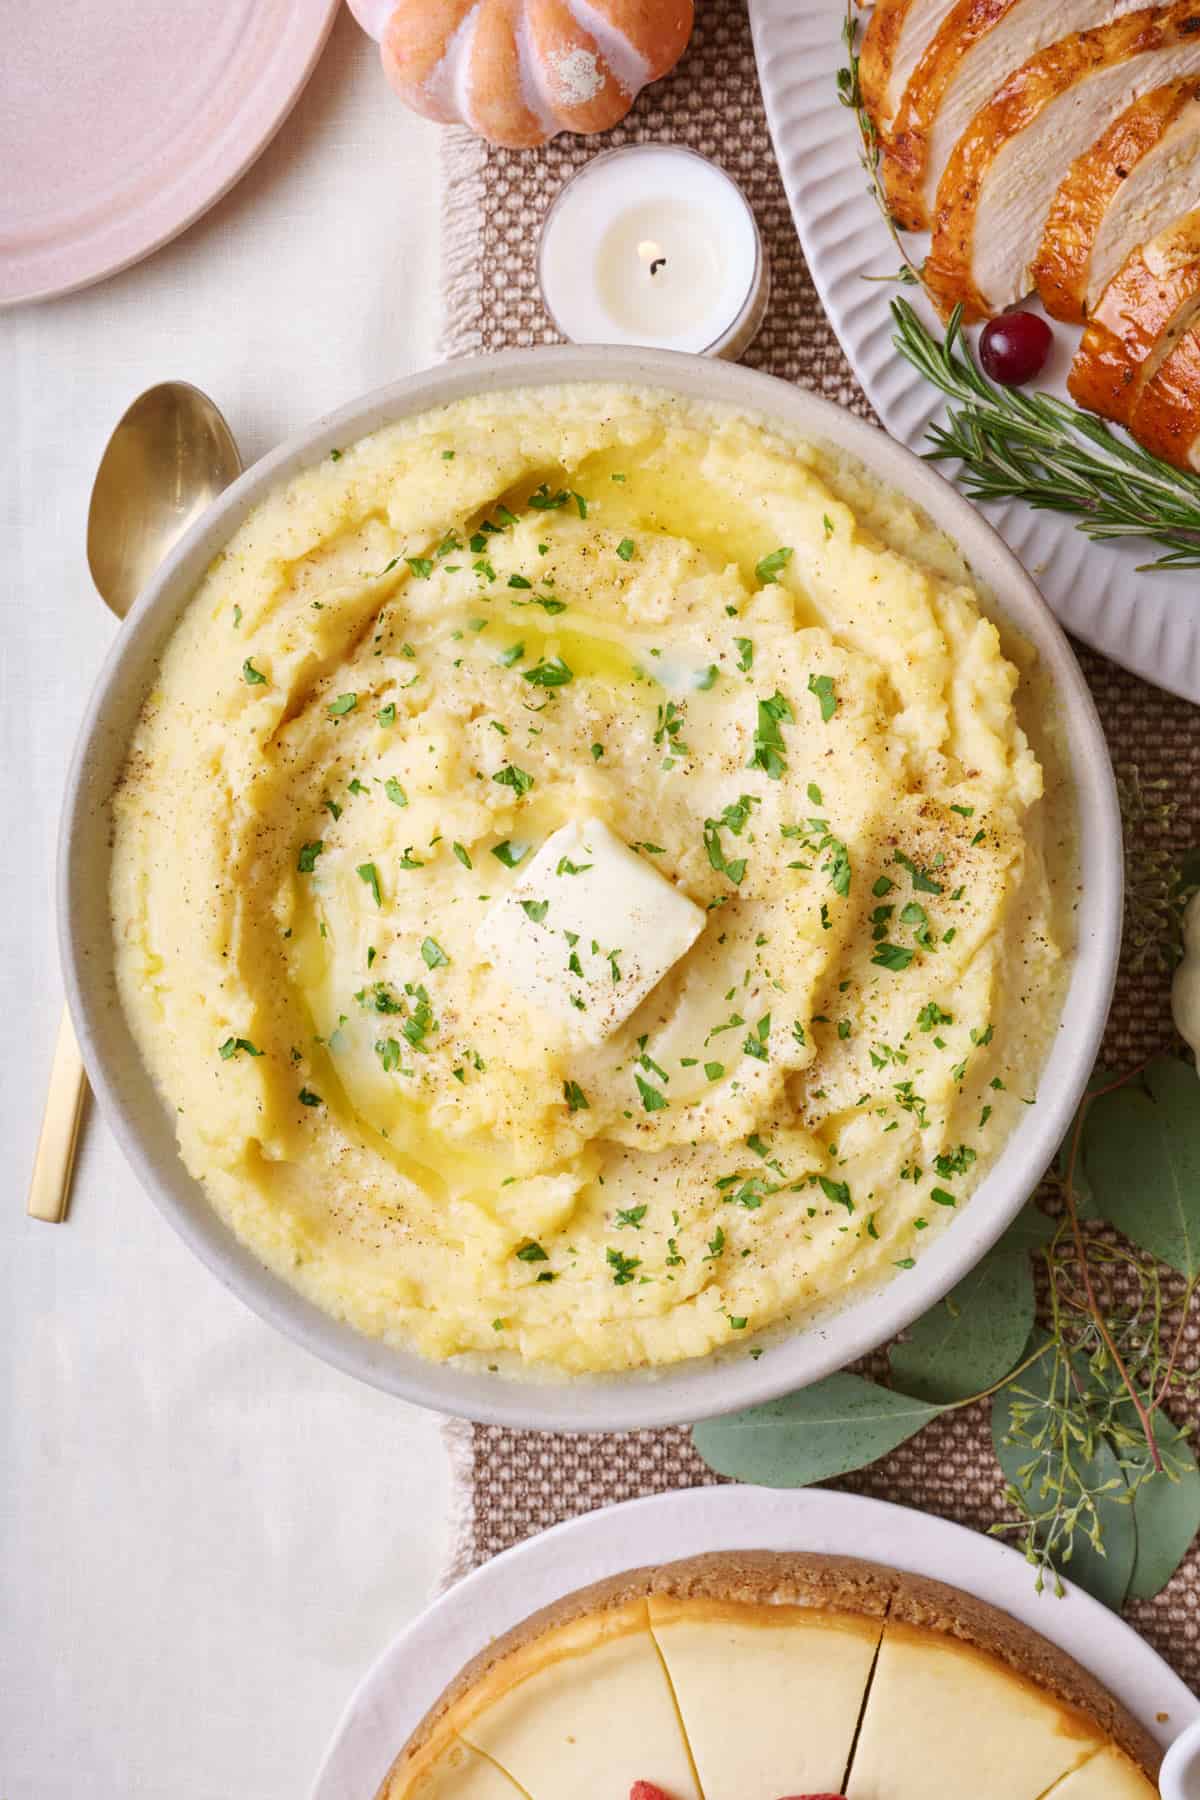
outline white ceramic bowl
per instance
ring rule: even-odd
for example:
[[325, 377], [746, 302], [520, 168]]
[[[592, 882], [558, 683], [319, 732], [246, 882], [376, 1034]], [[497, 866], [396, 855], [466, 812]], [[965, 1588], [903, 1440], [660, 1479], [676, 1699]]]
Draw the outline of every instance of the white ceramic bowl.
[[[211, 1270], [260, 1315], [337, 1367], [416, 1403], [485, 1421], [536, 1428], [614, 1430], [696, 1420], [777, 1396], [835, 1371], [903, 1329], [961, 1279], [1008, 1225], [1043, 1174], [1068, 1127], [1095, 1058], [1111, 997], [1123, 914], [1120, 820], [1111, 768], [1094, 705], [1066, 639], [1026, 574], [988, 525], [933, 469], [876, 430], [808, 392], [738, 366], [665, 352], [603, 348], [545, 348], [453, 363], [366, 396], [300, 434], [249, 470], [191, 530], [141, 597], [107, 660], [86, 714], [69, 781], [60, 841], [59, 912], [62, 957], [69, 1000], [92, 1087], [132, 1166], [157, 1205]], [[510, 1379], [433, 1363], [379, 1343], [324, 1314], [260, 1264], [221, 1221], [178, 1157], [172, 1120], [141, 1060], [117, 998], [108, 904], [110, 837], [109, 798], [157, 659], [212, 558], [266, 493], [329, 452], [385, 425], [488, 389], [595, 380], [622, 381], [762, 413], [791, 433], [844, 448], [885, 483], [912, 498], [958, 544], [997, 610], [1033, 643], [1054, 679], [1078, 795], [1082, 889], [1078, 955], [1065, 1008], [1036, 1099], [967, 1208], [906, 1274], [819, 1324], [785, 1338], [760, 1359], [716, 1357], [648, 1374], [555, 1383]]]

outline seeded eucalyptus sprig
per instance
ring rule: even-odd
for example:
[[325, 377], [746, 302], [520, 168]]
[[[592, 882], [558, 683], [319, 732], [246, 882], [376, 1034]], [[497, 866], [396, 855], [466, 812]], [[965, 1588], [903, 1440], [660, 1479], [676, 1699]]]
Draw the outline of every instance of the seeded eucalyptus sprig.
[[[1185, 1331], [1200, 1283], [1200, 1089], [1195, 1069], [1177, 1057], [1162, 1057], [1117, 1079], [1098, 1073], [1055, 1167], [1063, 1215], [1055, 1219], [1032, 1205], [958, 1287], [891, 1348], [889, 1385], [847, 1372], [782, 1399], [694, 1427], [695, 1446], [714, 1470], [764, 1485], [803, 1486], [865, 1467], [947, 1412], [991, 1398], [993, 1441], [1011, 1514], [990, 1529], [1014, 1540], [1037, 1570], [1038, 1585], [1063, 1573], [1116, 1609], [1129, 1597], [1149, 1597], [1166, 1585], [1200, 1528], [1200, 1469], [1186, 1437], [1165, 1407], [1200, 1394], [1200, 1371], [1180, 1363]], [[1036, 1325], [1032, 1260], [1044, 1273], [1044, 1325]], [[1168, 1271], [1184, 1277], [1181, 1294]]]
[[1035, 508], [1075, 516], [1080, 530], [1096, 541], [1141, 536], [1164, 547], [1166, 554], [1141, 567], [1146, 570], [1200, 567], [1200, 478], [1183, 473], [1126, 440], [1099, 420], [1052, 395], [1002, 387], [989, 381], [977, 365], [961, 330], [961, 309], [956, 307], [941, 341], [928, 330], [905, 300], [892, 300], [895, 346], [922, 376], [958, 405], [948, 408], [948, 424], [931, 426], [929, 460], [956, 459], [963, 464], [959, 479], [970, 496], [986, 500], [1020, 499]]

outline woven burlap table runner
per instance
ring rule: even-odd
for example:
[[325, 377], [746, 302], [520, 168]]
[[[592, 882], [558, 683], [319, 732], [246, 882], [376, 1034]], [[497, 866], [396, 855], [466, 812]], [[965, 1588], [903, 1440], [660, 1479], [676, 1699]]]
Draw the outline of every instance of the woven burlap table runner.
[[[460, 131], [447, 134], [446, 349], [452, 355], [559, 341], [541, 306], [535, 270], [536, 232], [548, 204], [567, 178], [602, 147], [644, 140], [682, 142], [718, 161], [739, 181], [754, 207], [771, 258], [774, 286], [767, 322], [745, 361], [826, 396], [867, 418], [873, 417], [819, 303], [800, 250], [770, 143], [743, 0], [701, 0], [694, 42], [677, 73], [644, 94], [627, 122], [603, 141], [561, 138], [540, 151], [510, 152], [488, 148]], [[693, 1451], [684, 1428], [579, 1438], [491, 1427], [453, 1426], [449, 1435], [461, 1489], [456, 1574], [550, 1525], [600, 1506], [642, 1495], [716, 1481]], [[1081, 648], [1080, 657], [1100, 711], [1119, 776], [1151, 797], [1151, 805], [1130, 807], [1127, 828], [1131, 872], [1139, 876], [1153, 853], [1200, 844], [1200, 713]], [[991, 1448], [988, 1408], [984, 1404], [944, 1418], [877, 1465], [839, 1485], [983, 1528], [1005, 1515], [1002, 1485]], [[1104, 1051], [1111, 1066], [1125, 1067], [1171, 1039], [1167, 975], [1153, 964], [1141, 967], [1128, 945]], [[1200, 1688], [1200, 1548], [1157, 1600], [1132, 1604], [1127, 1615], [1194, 1689]], [[1187, 1337], [1187, 1361], [1200, 1361], [1200, 1321], [1193, 1321]], [[1162, 815], [1162, 799], [1176, 804], [1174, 818]]]

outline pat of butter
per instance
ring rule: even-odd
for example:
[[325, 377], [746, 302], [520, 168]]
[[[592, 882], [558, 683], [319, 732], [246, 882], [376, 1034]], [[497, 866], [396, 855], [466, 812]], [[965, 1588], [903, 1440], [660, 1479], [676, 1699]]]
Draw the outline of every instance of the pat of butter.
[[555, 831], [506, 895], [488, 910], [477, 931], [477, 944], [484, 955], [532, 1005], [559, 1021], [580, 1044], [598, 1045], [612, 1034], [695, 942], [705, 924], [705, 913], [599, 820], [584, 819]]

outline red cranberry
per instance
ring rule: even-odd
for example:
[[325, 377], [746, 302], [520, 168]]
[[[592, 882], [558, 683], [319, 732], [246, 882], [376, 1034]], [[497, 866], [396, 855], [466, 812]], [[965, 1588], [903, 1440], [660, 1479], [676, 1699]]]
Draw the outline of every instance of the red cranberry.
[[1047, 322], [1038, 315], [1019, 311], [1000, 315], [986, 323], [979, 340], [980, 361], [986, 374], [1001, 385], [1017, 386], [1027, 382], [1040, 372], [1046, 363], [1053, 341], [1053, 334]]

